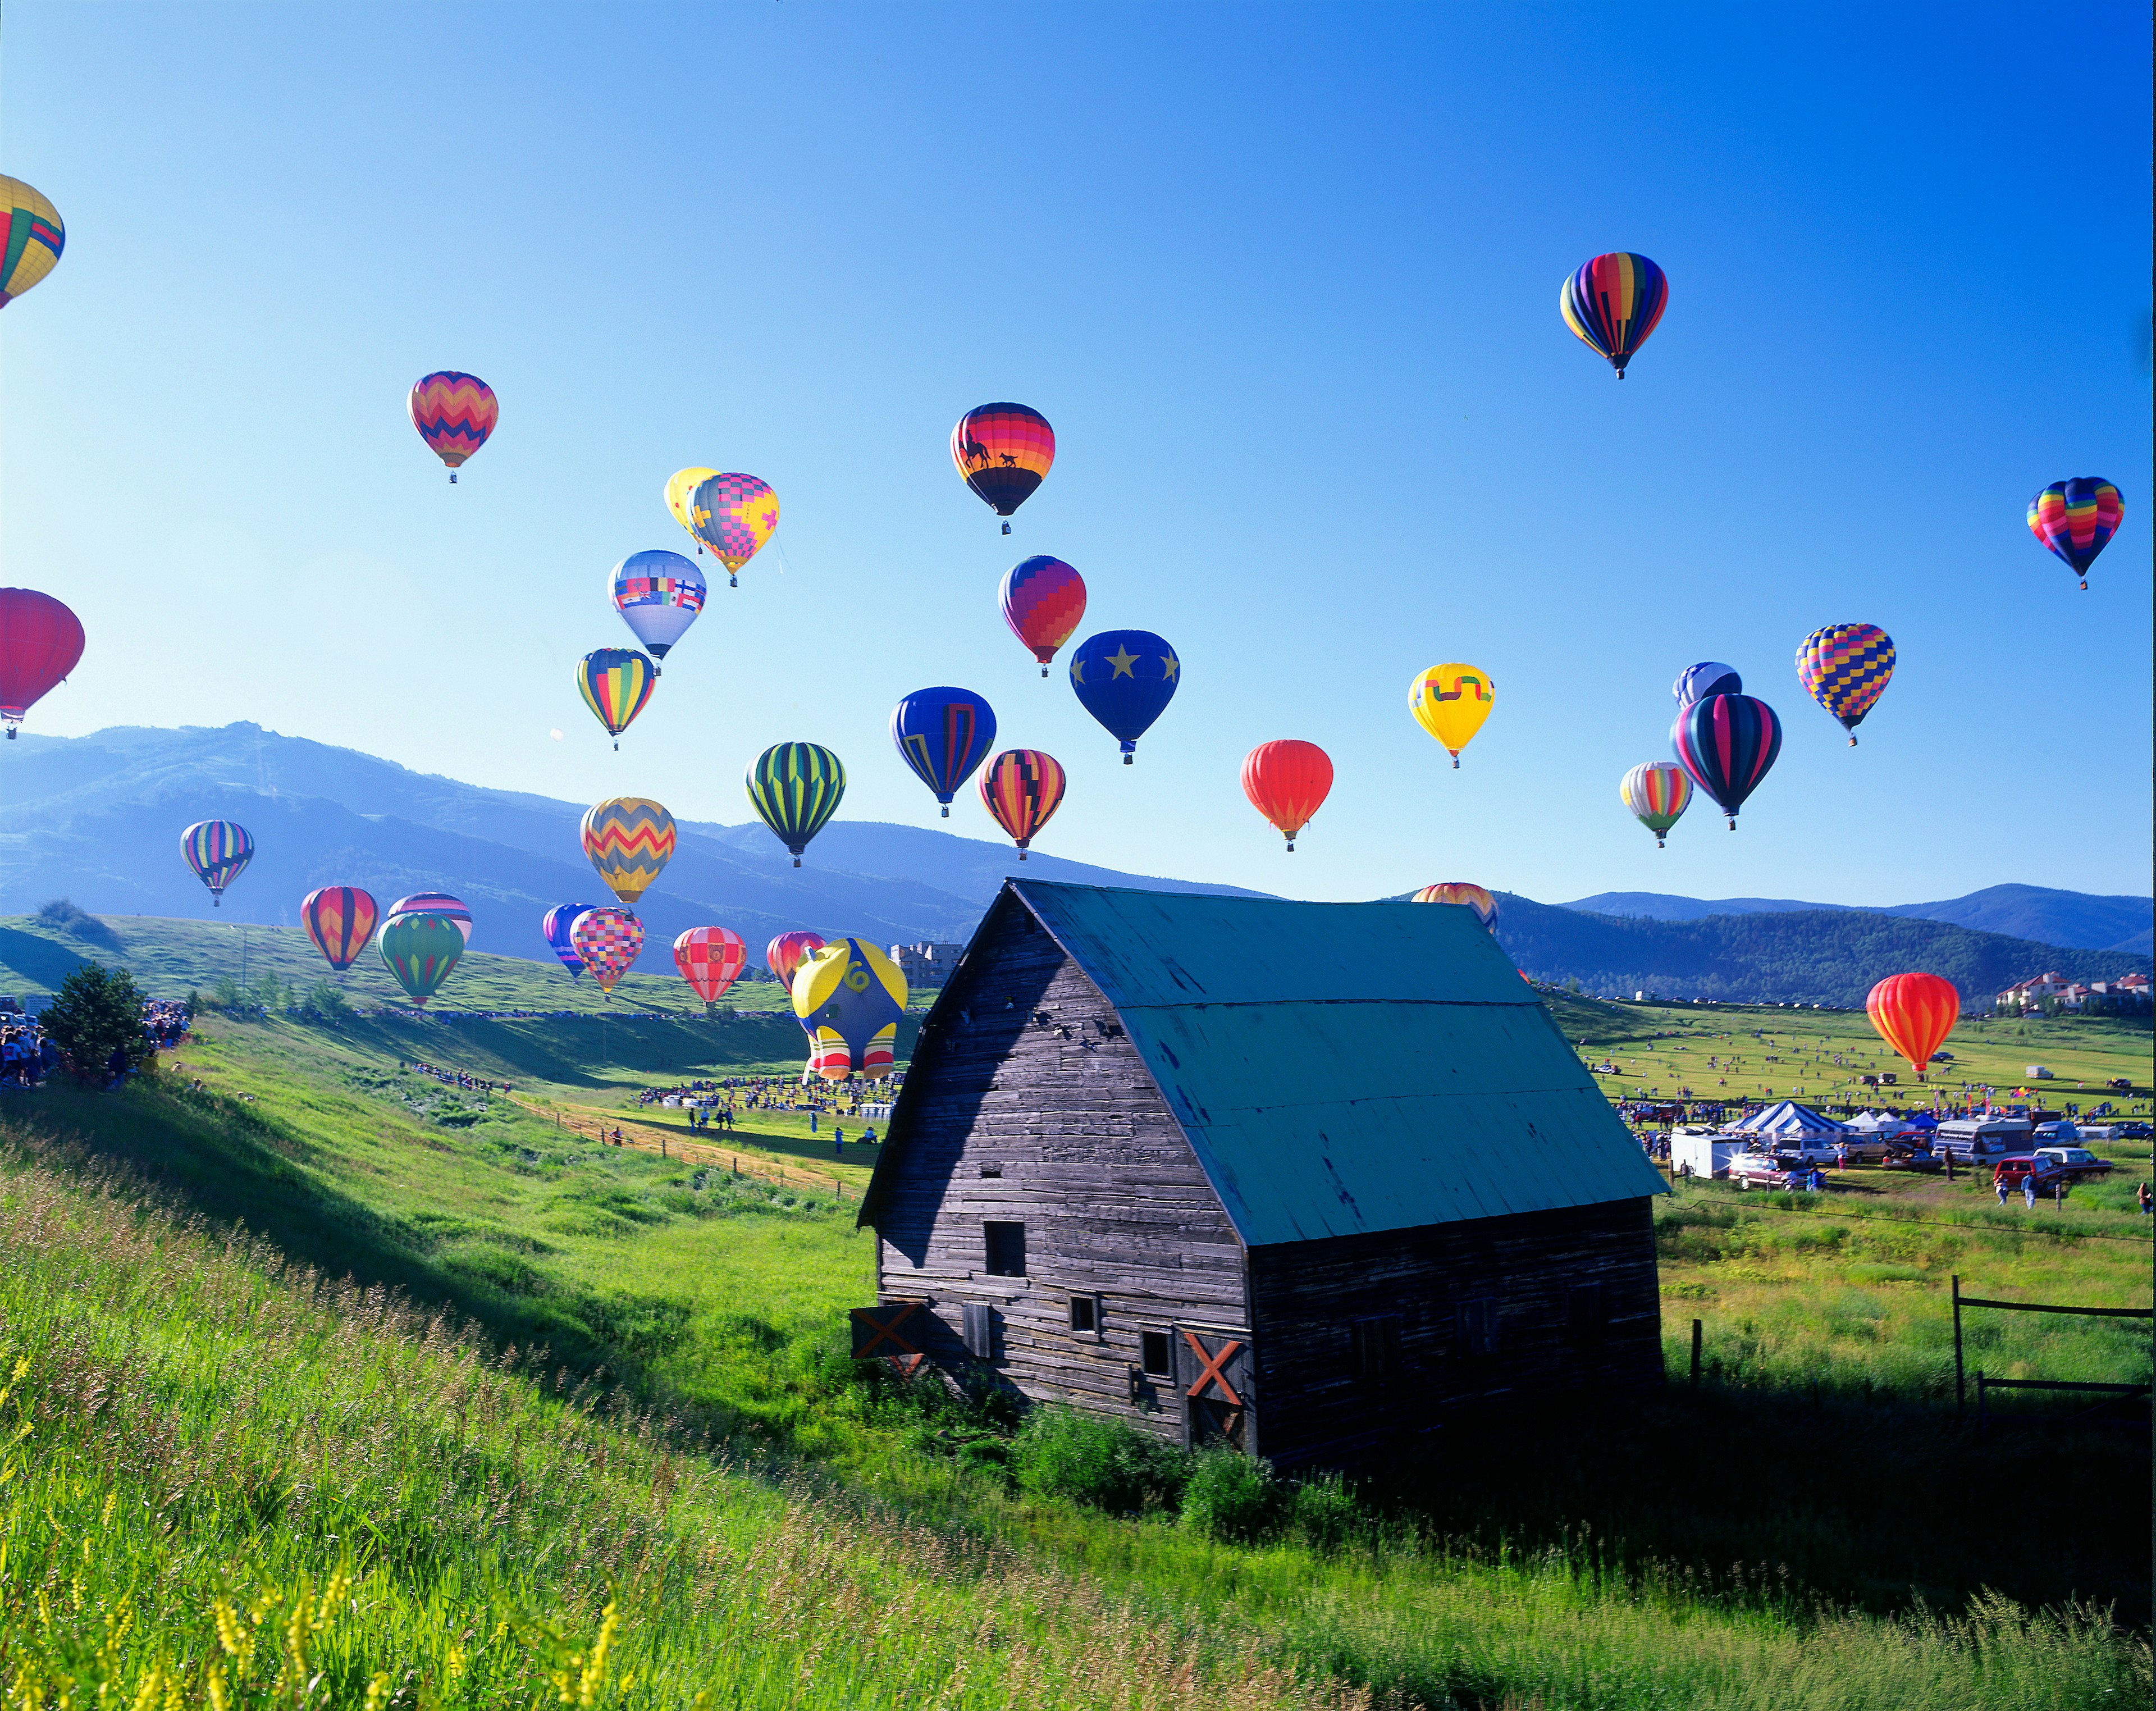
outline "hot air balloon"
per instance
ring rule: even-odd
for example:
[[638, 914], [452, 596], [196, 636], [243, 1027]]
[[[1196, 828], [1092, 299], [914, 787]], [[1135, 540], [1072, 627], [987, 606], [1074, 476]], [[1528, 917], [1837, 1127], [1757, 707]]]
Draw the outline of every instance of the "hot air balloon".
[[573, 979], [584, 973], [585, 965], [576, 949], [572, 935], [574, 921], [580, 915], [597, 907], [582, 902], [555, 906], [542, 917], [542, 933], [549, 945]]
[[588, 708], [616, 740], [613, 747], [619, 751], [619, 737], [647, 704], [654, 688], [657, 669], [652, 660], [639, 651], [609, 648], [598, 650], [584, 656], [577, 667], [577, 685]]
[[213, 907], [221, 907], [222, 892], [244, 871], [255, 850], [251, 835], [236, 823], [222, 820], [199, 822], [187, 827], [182, 835], [182, 858], [213, 894]]
[[[1052, 466], [1055, 437], [1046, 419], [1027, 405], [1001, 402], [978, 407], [962, 417], [952, 433], [951, 450], [955, 466], [968, 486], [1001, 517], [1008, 519], [1039, 486]], [[1011, 533], [1008, 521], [1001, 532]]]
[[1693, 793], [1692, 783], [1682, 768], [1672, 763], [1645, 763], [1632, 768], [1620, 781], [1620, 798], [1628, 809], [1656, 837], [1658, 849], [1665, 847], [1664, 836], [1686, 810]]
[[1012, 748], [995, 756], [981, 774], [978, 788], [985, 808], [1016, 844], [1020, 861], [1026, 860], [1030, 841], [1056, 811], [1066, 788], [1065, 769], [1052, 757], [1040, 750]]
[[825, 1080], [844, 1080], [855, 1072], [873, 1080], [887, 1075], [893, 1066], [896, 1031], [908, 995], [907, 984], [886, 954], [859, 939], [848, 937], [811, 953], [796, 975], [791, 991], [793, 1010], [810, 1033], [812, 1046], [811, 1069]]
[[752, 475], [723, 472], [708, 477], [694, 489], [687, 503], [690, 531], [729, 569], [731, 586], [738, 586], [737, 573], [769, 540], [779, 522], [780, 508], [777, 496], [768, 483]]
[[421, 913], [437, 915], [454, 923], [462, 933], [468, 946], [473, 933], [473, 919], [469, 908], [453, 895], [437, 891], [422, 891], [397, 900], [383, 913], [385, 922], [405, 914]]
[[833, 751], [809, 742], [788, 742], [767, 749], [748, 769], [745, 782], [748, 796], [760, 818], [788, 848], [798, 868], [804, 848], [834, 814], [845, 790], [844, 767]]
[[308, 934], [333, 970], [341, 973], [349, 969], [367, 946], [378, 920], [377, 904], [368, 891], [352, 886], [329, 886], [311, 891], [302, 902], [302, 920]]
[[2085, 592], [2087, 570], [2116, 532], [2123, 518], [2123, 501], [2117, 486], [2102, 478], [2086, 477], [2050, 484], [2030, 501], [2026, 521], [2033, 536], [2076, 573]]
[[893, 709], [890, 725], [893, 740], [905, 762], [932, 791], [942, 805], [942, 817], [949, 817], [949, 804], [992, 748], [997, 728], [994, 713], [984, 699], [964, 689], [942, 686], [919, 690], [901, 700]]
[[1932, 973], [1913, 972], [1893, 975], [1879, 981], [1867, 994], [1866, 1010], [1874, 1028], [1890, 1048], [1904, 1058], [1921, 1081], [1932, 1057], [1958, 1021], [1960, 1001], [1953, 984]]
[[572, 922], [572, 942], [581, 960], [608, 1000], [619, 979], [630, 969], [641, 951], [644, 933], [643, 925], [634, 915], [613, 907], [602, 907], [584, 911]]
[[1470, 882], [1441, 882], [1424, 887], [1414, 894], [1414, 902], [1424, 903], [1440, 903], [1466, 907], [1473, 910], [1484, 927], [1494, 935], [1500, 907], [1496, 897], [1486, 887]]
[[632, 907], [665, 868], [676, 848], [675, 820], [663, 805], [646, 799], [616, 798], [594, 804], [582, 819], [581, 832], [583, 848], [604, 883], [624, 905]]
[[678, 936], [673, 944], [674, 958], [681, 974], [709, 1008], [735, 982], [746, 965], [747, 948], [740, 937], [723, 927], [708, 926], [689, 929]]
[[1804, 688], [1850, 732], [1849, 746], [1856, 746], [1856, 729], [1887, 687], [1895, 665], [1896, 650], [1892, 639], [1879, 627], [1866, 624], [1845, 624], [1827, 626], [1809, 635], [1796, 653], [1796, 670]]
[[1333, 768], [1327, 754], [1316, 744], [1296, 738], [1263, 742], [1247, 754], [1241, 770], [1241, 784], [1248, 800], [1285, 836], [1286, 851], [1292, 854], [1295, 837], [1323, 804], [1333, 783]]
[[454, 921], [427, 912], [393, 917], [382, 927], [376, 941], [383, 962], [419, 1010], [437, 993], [465, 952], [465, 938]]
[[633, 634], [656, 660], [663, 660], [690, 627], [704, 606], [708, 589], [702, 573], [689, 558], [669, 550], [650, 549], [629, 555], [608, 573], [608, 598]]
[[491, 388], [476, 377], [454, 371], [440, 371], [424, 376], [413, 387], [408, 403], [414, 428], [449, 469], [450, 482], [457, 482], [456, 470], [483, 445], [498, 421], [498, 403]]
[[1748, 696], [1724, 694], [1707, 696], [1681, 709], [1671, 735], [1677, 759], [1695, 784], [1718, 804], [1733, 832], [1740, 805], [1773, 766], [1782, 739], [1778, 717], [1764, 702]]
[[665, 490], [665, 503], [675, 519], [690, 535], [700, 555], [704, 550], [702, 543], [697, 539], [690, 521], [690, 501], [696, 487], [721, 472], [715, 469], [692, 465], [678, 470], [667, 481]]
[[0, 247], [0, 307], [18, 296], [42, 280], [58, 262], [65, 244], [64, 224], [54, 205], [35, 188], [19, 180], [0, 174], [0, 213], [5, 214], [4, 245]]
[[1074, 690], [1086, 711], [1120, 742], [1125, 764], [1133, 764], [1136, 740], [1154, 722], [1173, 698], [1179, 682], [1180, 663], [1170, 645], [1154, 633], [1132, 629], [1101, 632], [1086, 640], [1072, 655], [1070, 669]]
[[28, 588], [0, 588], [0, 722], [5, 722], [7, 738], [13, 740], [28, 708], [71, 672], [85, 650], [85, 632], [72, 609], [52, 597]]
[[1679, 674], [1673, 686], [1672, 694], [1681, 707], [1711, 695], [1735, 695], [1743, 693], [1742, 679], [1733, 668], [1719, 662], [1707, 661], [1695, 664]]
[[1410, 710], [1419, 723], [1452, 755], [1454, 768], [1458, 769], [1460, 753], [1488, 717], [1494, 701], [1494, 686], [1487, 675], [1471, 665], [1455, 662], [1437, 665], [1418, 675], [1410, 686]]
[[1560, 290], [1560, 314], [1573, 334], [1609, 362], [1621, 381], [1630, 361], [1654, 330], [1666, 307], [1669, 289], [1663, 272], [1649, 257], [1629, 252], [1613, 252], [1594, 257], [1567, 280]]
[[1040, 663], [1042, 677], [1046, 679], [1055, 653], [1074, 633], [1086, 610], [1086, 597], [1084, 582], [1074, 568], [1057, 558], [1037, 554], [1022, 561], [1004, 574], [998, 589], [999, 604], [1008, 625]]
[[826, 942], [819, 936], [806, 931], [797, 930], [778, 934], [768, 943], [766, 953], [766, 967], [790, 994], [793, 976], [814, 952], [823, 948]]

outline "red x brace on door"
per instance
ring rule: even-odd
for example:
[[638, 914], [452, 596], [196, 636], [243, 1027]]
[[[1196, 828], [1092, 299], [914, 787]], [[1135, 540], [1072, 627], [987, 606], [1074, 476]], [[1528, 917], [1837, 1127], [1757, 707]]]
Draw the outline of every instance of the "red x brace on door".
[[1240, 1408], [1243, 1401], [1229, 1383], [1221, 1369], [1241, 1347], [1240, 1341], [1226, 1341], [1217, 1354], [1208, 1354], [1199, 1336], [1185, 1328], [1182, 1333], [1201, 1365], [1199, 1374], [1185, 1393], [1193, 1399], [1201, 1396], [1209, 1383], [1216, 1384], [1224, 1399]]
[[[853, 1334], [853, 1359], [860, 1359], [880, 1358], [889, 1359], [901, 1375], [911, 1379], [925, 1362], [925, 1353], [899, 1333], [899, 1328], [922, 1304], [917, 1301], [886, 1303], [876, 1307], [851, 1309], [850, 1317]], [[892, 1348], [880, 1356], [877, 1351], [888, 1343]]]

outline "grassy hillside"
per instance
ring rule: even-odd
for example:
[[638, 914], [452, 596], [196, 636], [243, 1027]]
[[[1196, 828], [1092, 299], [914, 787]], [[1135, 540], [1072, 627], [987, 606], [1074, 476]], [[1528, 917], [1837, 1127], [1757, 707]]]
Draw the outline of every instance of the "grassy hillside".
[[2085, 981], [2149, 969], [2147, 954], [2061, 948], [1943, 922], [1866, 912], [1818, 911], [1715, 916], [1697, 920], [1668, 921], [1591, 915], [1507, 896], [1497, 934], [1516, 963], [1537, 979], [1578, 982], [1589, 992], [1625, 996], [1640, 990], [1737, 1003], [1815, 1002], [1860, 1007], [1871, 987], [1887, 974], [1921, 968], [1953, 980], [1968, 1006], [1988, 1006], [1997, 992], [2018, 980], [2051, 969]]
[[[600, 1107], [636, 1077], [562, 1052], [531, 1110], [397, 1071], [403, 1021], [324, 1028], [213, 1018], [179, 1056], [186, 1070], [106, 1097], [57, 1086], [0, 1104], [0, 1356], [17, 1374], [0, 1416], [31, 1434], [2, 1452], [0, 1641], [21, 1702], [51, 1704], [59, 1675], [135, 1695], [160, 1667], [197, 1703], [217, 1663], [228, 1703], [268, 1703], [319, 1671], [324, 1699], [480, 1706], [571, 1698], [656, 1705], [1830, 1707], [2097, 1706], [2147, 1700], [2147, 1460], [2130, 1440], [2059, 1428], [1978, 1442], [1941, 1410], [1944, 1275], [1987, 1292], [2101, 1303], [2145, 1297], [2150, 1244], [2137, 1215], [2092, 1201], [2041, 1233], [1952, 1205], [1914, 1219], [1832, 1219], [1758, 1198], [1691, 1196], [1661, 1214], [1670, 1345], [1681, 1364], [1693, 1315], [1709, 1320], [1709, 1388], [1476, 1436], [1348, 1492], [1315, 1487], [1234, 1523], [1168, 1506], [1129, 1518], [1059, 1495], [1009, 1424], [894, 1390], [844, 1357], [842, 1310], [870, 1297], [869, 1242], [850, 1218], [865, 1160], [810, 1160], [803, 1116], [760, 1112], [729, 1141], [763, 1180], [700, 1155], [595, 1146], [553, 1123], [566, 1106]], [[2081, 1321], [1992, 1327], [1989, 1369], [2146, 1377], [2146, 1342]], [[2044, 1503], [1971, 1502], [1971, 1493], [2018, 1491], [2066, 1458], [2074, 1527]], [[470, 1049], [536, 1062], [546, 1040], [501, 1025]], [[2123, 1631], [2071, 1601], [2116, 1604]], [[672, 1115], [623, 1120], [648, 1142]]]

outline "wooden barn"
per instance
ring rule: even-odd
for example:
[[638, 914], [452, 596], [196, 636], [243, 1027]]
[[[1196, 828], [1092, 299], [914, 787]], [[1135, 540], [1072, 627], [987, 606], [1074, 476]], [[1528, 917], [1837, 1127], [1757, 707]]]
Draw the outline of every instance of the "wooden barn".
[[922, 1028], [860, 1220], [877, 1233], [877, 1306], [855, 1312], [855, 1349], [1112, 1415], [1192, 1445], [1221, 1439], [1281, 1464], [1349, 1461], [1461, 1410], [1660, 1380], [1662, 1360], [1650, 1198], [1664, 1187], [1537, 999], [1469, 909], [1442, 905], [1311, 903], [1011, 881], [991, 907]]

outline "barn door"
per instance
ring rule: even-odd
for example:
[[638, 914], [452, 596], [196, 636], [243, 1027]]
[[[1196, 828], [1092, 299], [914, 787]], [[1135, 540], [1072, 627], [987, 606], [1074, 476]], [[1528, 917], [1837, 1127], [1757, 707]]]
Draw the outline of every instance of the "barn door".
[[1247, 1454], [1253, 1447], [1254, 1365], [1250, 1337], [1246, 1331], [1178, 1325], [1176, 1328], [1176, 1382], [1184, 1400], [1186, 1442], [1192, 1448], [1224, 1442]]

